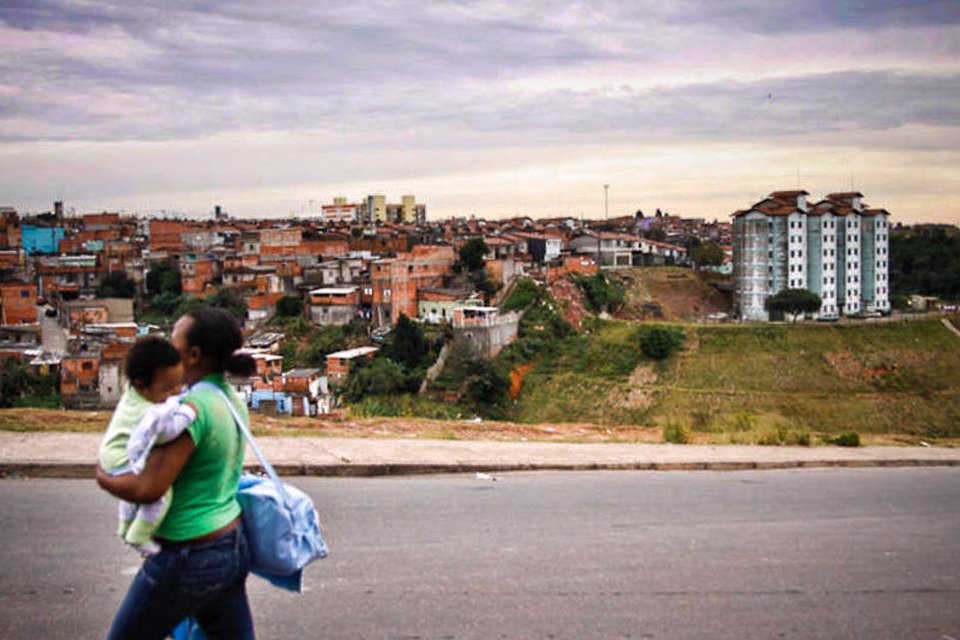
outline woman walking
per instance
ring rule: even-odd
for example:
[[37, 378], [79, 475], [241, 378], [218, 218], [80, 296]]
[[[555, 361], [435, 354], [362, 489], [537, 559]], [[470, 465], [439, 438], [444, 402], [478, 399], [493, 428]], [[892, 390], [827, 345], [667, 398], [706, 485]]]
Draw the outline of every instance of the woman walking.
[[[107, 638], [164, 639], [183, 618], [193, 616], [209, 638], [253, 639], [255, 635], [246, 590], [246, 580], [249, 570], [249, 551], [236, 496], [245, 444], [222, 397], [211, 388], [189, 389], [182, 403], [192, 418], [182, 436], [153, 450], [142, 473], [110, 476], [98, 468], [97, 479], [102, 488], [120, 499], [143, 504], [154, 502], [172, 486], [173, 497], [169, 510], [155, 534], [160, 552], [145, 559], [117, 613]], [[174, 325], [171, 341], [180, 353], [186, 384], [192, 385], [202, 380], [211, 382], [225, 392], [242, 416], [247, 417], [247, 408], [225, 379], [225, 372], [248, 375], [255, 369], [252, 357], [238, 353], [243, 337], [235, 318], [225, 310], [207, 307], [186, 313]]]

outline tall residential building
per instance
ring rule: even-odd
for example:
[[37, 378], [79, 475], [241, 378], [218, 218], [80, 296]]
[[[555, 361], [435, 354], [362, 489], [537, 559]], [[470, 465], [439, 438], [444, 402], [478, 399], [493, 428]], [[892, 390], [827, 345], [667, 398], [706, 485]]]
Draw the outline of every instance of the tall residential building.
[[822, 301], [819, 316], [835, 316], [877, 311], [889, 311], [889, 214], [886, 210], [871, 208], [862, 201], [863, 196], [860, 192], [833, 193], [814, 205], [807, 202], [808, 191], [776, 191], [748, 209], [733, 213], [734, 267], [734, 303], [740, 318], [747, 320], [767, 320], [766, 299], [788, 288], [809, 290], [819, 295]]
[[421, 225], [425, 223], [426, 215], [426, 205], [417, 203], [414, 195], [403, 195], [400, 203], [388, 203], [383, 195], [376, 194], [367, 196], [366, 200], [360, 205], [359, 217], [361, 222], [374, 224], [381, 222], [404, 223]]

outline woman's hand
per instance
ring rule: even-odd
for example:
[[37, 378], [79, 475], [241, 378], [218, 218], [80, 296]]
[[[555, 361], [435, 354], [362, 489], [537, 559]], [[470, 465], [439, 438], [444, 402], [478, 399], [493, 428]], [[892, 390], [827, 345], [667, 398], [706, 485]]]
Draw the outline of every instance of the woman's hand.
[[195, 445], [188, 432], [184, 431], [181, 435], [171, 442], [154, 448], [142, 473], [138, 474], [128, 473], [110, 477], [98, 464], [96, 475], [98, 485], [113, 496], [131, 502], [146, 504], [154, 502], [164, 495], [178, 475], [194, 451]]

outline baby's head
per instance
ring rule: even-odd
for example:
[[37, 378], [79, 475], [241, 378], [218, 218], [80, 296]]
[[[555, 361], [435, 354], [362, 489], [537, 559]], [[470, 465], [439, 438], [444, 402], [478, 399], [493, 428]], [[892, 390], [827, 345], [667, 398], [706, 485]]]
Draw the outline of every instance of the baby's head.
[[127, 378], [140, 395], [154, 403], [159, 403], [180, 392], [183, 378], [183, 369], [177, 349], [167, 340], [153, 335], [138, 340], [131, 349], [127, 356], [125, 370]]

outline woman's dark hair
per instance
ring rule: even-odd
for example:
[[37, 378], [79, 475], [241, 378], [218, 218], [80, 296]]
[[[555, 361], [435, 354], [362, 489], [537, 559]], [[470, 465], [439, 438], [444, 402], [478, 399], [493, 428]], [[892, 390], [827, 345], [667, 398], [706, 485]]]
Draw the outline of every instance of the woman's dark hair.
[[125, 363], [125, 373], [128, 380], [136, 386], [149, 387], [153, 382], [157, 373], [160, 369], [177, 365], [180, 361], [180, 355], [176, 348], [166, 339], [156, 336], [149, 336], [140, 339], [136, 342], [128, 353]]
[[204, 357], [208, 358], [215, 372], [226, 372], [247, 377], [256, 371], [255, 361], [249, 354], [237, 353], [244, 341], [240, 327], [235, 318], [229, 311], [216, 307], [202, 307], [188, 312], [187, 316], [191, 318], [192, 322], [186, 336], [187, 345], [199, 347]]

